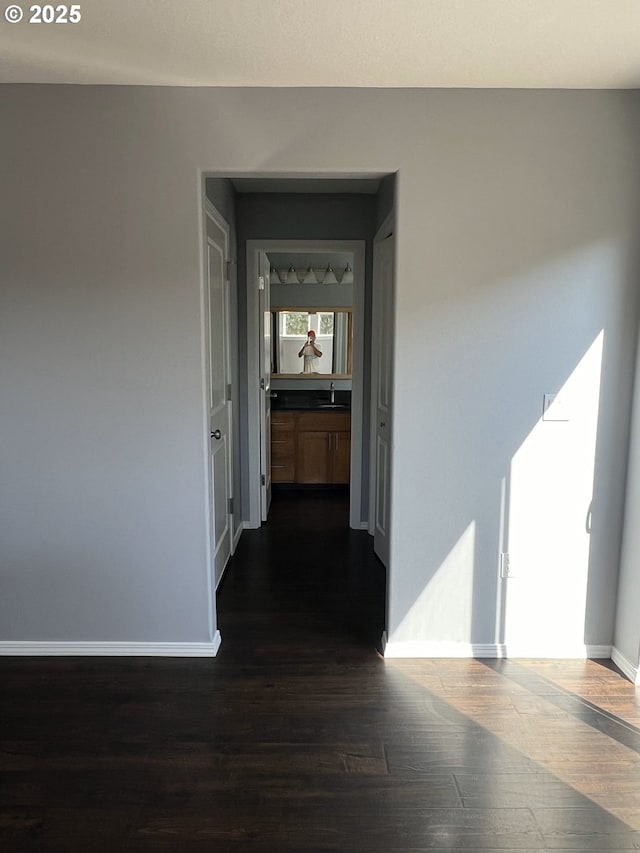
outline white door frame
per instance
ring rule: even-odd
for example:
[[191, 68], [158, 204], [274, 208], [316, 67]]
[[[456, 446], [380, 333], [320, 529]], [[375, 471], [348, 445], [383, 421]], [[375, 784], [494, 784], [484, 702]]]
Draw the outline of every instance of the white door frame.
[[[373, 536], [375, 532], [375, 506], [377, 471], [376, 434], [377, 416], [378, 364], [376, 359], [372, 357], [371, 362], [370, 425], [371, 423], [370, 446], [369, 479], [369, 499], [368, 532]], [[374, 238], [374, 248], [373, 255], [375, 264], [375, 245], [385, 240], [390, 233], [395, 232], [395, 210], [392, 210], [387, 216], [378, 230]], [[374, 325], [371, 340], [371, 354], [375, 353], [379, 347], [377, 331]], [[374, 289], [376, 285], [376, 271], [374, 267], [372, 278]], [[395, 305], [395, 293], [391, 300]], [[395, 332], [395, 316], [392, 323]], [[372, 299], [376, 298], [372, 291]]]
[[[260, 391], [261, 399], [260, 403], [261, 465], [261, 519], [264, 523], [267, 519], [271, 500], [271, 472], [270, 468], [271, 440], [271, 405], [270, 401], [271, 389], [271, 367], [272, 327], [270, 305], [270, 275], [269, 262], [265, 253], [259, 253], [259, 329], [260, 335], [259, 360]], [[267, 359], [267, 342], [266, 329], [268, 325], [269, 354]], [[270, 316], [266, 324], [266, 314]], [[261, 387], [264, 379], [264, 389]]]
[[355, 529], [367, 529], [367, 522], [362, 522], [362, 439], [364, 423], [363, 394], [366, 241], [362, 240], [355, 241], [335, 240], [247, 240], [247, 425], [248, 429], [249, 517], [243, 521], [244, 528], [257, 528], [261, 526], [260, 477], [260, 450], [259, 329], [258, 255], [259, 251], [280, 253], [349, 252], [354, 254], [353, 315], [353, 357], [351, 403], [351, 439], [350, 502], [349, 525]]
[[[368, 533], [375, 539], [376, 509], [377, 466], [378, 458], [377, 453], [378, 397], [378, 362], [374, 356], [380, 345], [377, 326], [372, 316], [371, 362], [370, 426], [369, 501]], [[375, 289], [377, 285], [377, 271], [375, 267], [376, 247], [392, 233], [396, 232], [395, 207], [385, 219], [374, 237], [372, 283], [372, 314], [374, 313], [373, 303], [376, 298]], [[387, 554], [385, 616], [383, 633], [380, 641], [383, 653], [387, 643], [387, 633], [389, 621], [391, 581], [392, 568], [390, 556]], [[392, 326], [395, 339], [395, 298], [396, 276], [394, 270], [394, 291], [392, 295]], [[393, 404], [395, 393], [395, 381], [392, 362], [391, 423], [393, 419]], [[388, 541], [391, 545], [392, 526], [389, 518]], [[391, 481], [393, 460], [391, 457], [389, 475]], [[393, 264], [397, 265], [397, 253]]]

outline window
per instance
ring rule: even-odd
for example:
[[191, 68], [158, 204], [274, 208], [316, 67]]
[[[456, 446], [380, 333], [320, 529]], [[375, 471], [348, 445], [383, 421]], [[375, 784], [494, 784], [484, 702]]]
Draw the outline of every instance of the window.
[[348, 376], [352, 370], [350, 357], [352, 333], [351, 313], [349, 308], [323, 309], [307, 310], [274, 310], [274, 373], [296, 375], [302, 373], [299, 352], [310, 331], [316, 332], [316, 345], [322, 354], [317, 363], [318, 374]]
[[282, 336], [291, 337], [306, 337], [307, 333], [310, 328], [309, 321], [310, 315], [306, 312], [291, 312], [285, 311], [279, 313], [281, 321], [281, 327], [280, 332]]
[[279, 311], [280, 321], [280, 335], [288, 337], [305, 337], [309, 331], [314, 331], [317, 336], [325, 336], [332, 337], [334, 333], [334, 312], [317, 312], [313, 313], [305, 312]]

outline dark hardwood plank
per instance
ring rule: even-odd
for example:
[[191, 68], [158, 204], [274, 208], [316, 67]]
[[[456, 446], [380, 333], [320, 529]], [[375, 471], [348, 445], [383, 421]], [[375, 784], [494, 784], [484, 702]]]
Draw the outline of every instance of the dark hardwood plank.
[[376, 650], [384, 620], [385, 576], [366, 533], [347, 530], [348, 500], [344, 493], [286, 493], [275, 497], [271, 520], [262, 530], [246, 532], [219, 591], [219, 621], [224, 643], [216, 660], [0, 658], [0, 847], [3, 851], [271, 851], [386, 851], [627, 850], [640, 848], [640, 718], [636, 690], [608, 663], [566, 661], [383, 660]]

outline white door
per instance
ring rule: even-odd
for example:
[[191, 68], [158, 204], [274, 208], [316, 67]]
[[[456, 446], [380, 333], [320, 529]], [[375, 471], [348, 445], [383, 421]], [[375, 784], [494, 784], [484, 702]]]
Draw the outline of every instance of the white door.
[[373, 295], [372, 376], [372, 415], [374, 419], [372, 467], [373, 477], [371, 517], [374, 537], [374, 550], [384, 565], [388, 566], [389, 556], [390, 479], [392, 438], [392, 378], [394, 270], [395, 240], [392, 231], [385, 236], [384, 231], [374, 243]]
[[229, 333], [229, 283], [227, 277], [228, 243], [228, 227], [215, 211], [206, 207], [206, 248], [209, 381], [211, 517], [211, 543], [216, 587], [221, 577], [232, 550], [233, 536], [232, 478], [231, 473], [232, 450], [231, 435], [231, 383]]
[[259, 252], [259, 311], [260, 349], [259, 364], [260, 386], [260, 419], [261, 441], [261, 520], [266, 522], [271, 501], [271, 410], [270, 397], [271, 391], [272, 341], [272, 317], [270, 307], [270, 282], [269, 277], [270, 265], [267, 255], [263, 252]]

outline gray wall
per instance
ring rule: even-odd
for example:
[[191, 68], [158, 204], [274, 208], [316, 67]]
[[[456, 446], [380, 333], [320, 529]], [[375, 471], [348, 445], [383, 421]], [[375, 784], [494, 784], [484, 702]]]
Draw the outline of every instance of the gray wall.
[[[198, 218], [200, 170], [213, 173], [389, 173], [398, 170], [394, 465], [389, 628], [393, 639], [492, 643], [501, 635], [505, 595], [497, 574], [497, 553], [501, 545], [501, 486], [521, 448], [539, 421], [541, 394], [560, 388], [604, 329], [591, 532], [585, 553], [584, 527], [571, 518], [563, 553], [578, 555], [570, 570], [588, 581], [583, 638], [594, 644], [612, 642], [636, 328], [638, 201], [638, 95], [631, 92], [173, 89], [113, 87], [8, 86], [2, 89], [3, 266], [0, 320], [0, 466], [1, 630], [3, 639], [205, 640], [208, 636], [204, 518], [206, 441], [200, 320], [201, 252]], [[535, 505], [523, 534], [535, 547], [562, 534], [535, 523]], [[557, 611], [538, 613], [529, 638], [532, 644], [557, 628]], [[242, 201], [243, 238], [286, 235], [250, 232], [249, 223], [261, 199]], [[554, 584], [545, 572], [522, 585], [555, 600]], [[308, 126], [332, 127], [344, 115], [340, 134], [309, 134]], [[585, 518], [589, 496], [582, 486], [575, 504]], [[292, 211], [290, 237], [315, 235], [294, 230], [301, 224]], [[469, 609], [461, 613], [460, 576]], [[556, 474], [564, 488], [570, 472]]]
[[640, 525], [637, 521], [640, 517], [640, 345], [636, 370], [629, 464], [627, 480], [627, 490], [624, 532], [621, 561], [619, 589], [615, 633], [615, 646], [633, 667], [640, 668]]
[[[239, 193], [236, 202], [238, 237], [238, 269], [240, 282], [246, 280], [246, 241], [259, 239], [300, 240], [364, 240], [366, 244], [365, 279], [365, 354], [370, 350], [370, 299], [373, 238], [375, 234], [377, 199], [374, 194], [264, 193], [259, 194]], [[362, 508], [368, 507], [369, 434], [365, 431], [362, 437], [362, 455], [363, 475]], [[370, 386], [369, 360], [365, 359], [363, 407], [365, 412], [369, 412]], [[239, 334], [242, 341], [246, 339], [246, 302], [242, 293], [240, 299]], [[243, 512], [248, 516], [248, 471], [245, 465], [243, 472]], [[246, 411], [242, 410], [242, 447], [247, 447], [246, 422]], [[246, 377], [246, 350], [243, 364]]]

